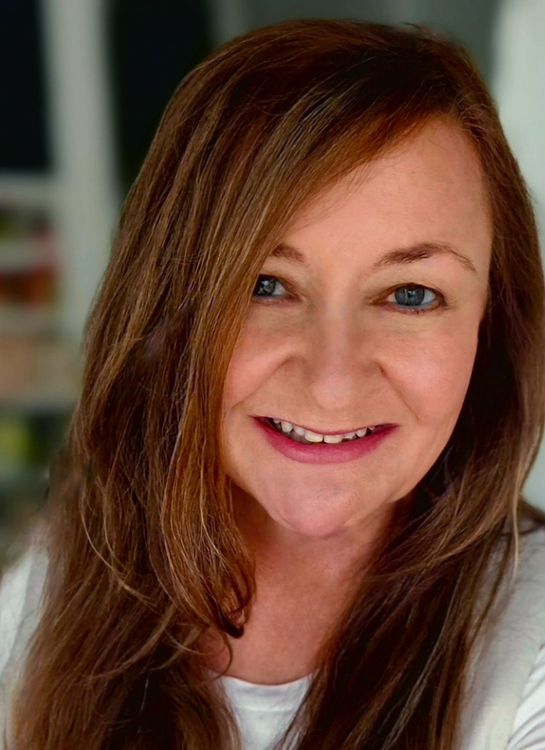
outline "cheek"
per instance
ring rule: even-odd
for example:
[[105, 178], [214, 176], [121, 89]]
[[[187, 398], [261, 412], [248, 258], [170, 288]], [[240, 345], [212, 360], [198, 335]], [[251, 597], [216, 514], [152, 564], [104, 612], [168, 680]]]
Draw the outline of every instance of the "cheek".
[[270, 369], [274, 356], [272, 349], [263, 346], [263, 338], [250, 330], [246, 330], [241, 335], [233, 352], [227, 373], [224, 388], [224, 413], [238, 403], [243, 401], [258, 389], [260, 384], [265, 380]]
[[453, 427], [462, 406], [469, 384], [474, 363], [477, 346], [477, 337], [473, 331], [466, 330], [453, 333], [437, 333], [425, 340], [419, 341], [420, 345], [412, 357], [409, 351], [404, 351], [403, 364], [392, 376], [392, 381], [398, 382], [403, 394], [403, 399], [415, 414], [419, 422], [430, 424], [443, 425], [448, 429]]
[[273, 375], [279, 364], [296, 351], [301, 340], [296, 331], [296, 327], [290, 324], [289, 318], [280, 322], [270, 315], [264, 321], [258, 310], [246, 323], [241, 332], [233, 352], [229, 365], [224, 386], [224, 413], [251, 396]]

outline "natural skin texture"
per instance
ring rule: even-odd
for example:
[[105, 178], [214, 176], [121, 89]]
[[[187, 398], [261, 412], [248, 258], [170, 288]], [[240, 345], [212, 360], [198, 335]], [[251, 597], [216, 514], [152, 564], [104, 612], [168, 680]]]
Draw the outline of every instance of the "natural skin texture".
[[[309, 672], [327, 622], [332, 624], [350, 590], [349, 575], [373, 548], [395, 502], [409, 494], [434, 463], [448, 441], [460, 413], [472, 371], [486, 296], [493, 233], [481, 167], [469, 141], [459, 128], [444, 118], [435, 120], [370, 165], [360, 167], [315, 198], [294, 220], [280, 240], [303, 253], [306, 265], [288, 259], [269, 258], [260, 273], [285, 279], [290, 291], [278, 281], [268, 299], [253, 304], [230, 364], [225, 390], [223, 436], [227, 473], [236, 485], [237, 517], [257, 562], [257, 597], [243, 638], [233, 642], [234, 660], [228, 673], [253, 682], [270, 683], [289, 681]], [[345, 464], [307, 465], [291, 460], [274, 450], [256, 428], [252, 416], [270, 415], [323, 431], [341, 431], [369, 424], [396, 423], [399, 429], [370, 454]], [[447, 243], [472, 262], [474, 272], [448, 254], [372, 269], [373, 265], [388, 251], [422, 242]], [[393, 289], [410, 283], [429, 288], [423, 301], [398, 303]], [[411, 307], [430, 308], [417, 315]], [[269, 299], [290, 298], [284, 304]]]

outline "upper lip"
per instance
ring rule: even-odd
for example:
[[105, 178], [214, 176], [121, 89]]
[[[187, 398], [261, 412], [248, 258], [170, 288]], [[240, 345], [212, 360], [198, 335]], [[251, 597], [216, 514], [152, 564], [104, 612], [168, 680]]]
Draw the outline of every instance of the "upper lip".
[[368, 423], [354, 428], [350, 428], [342, 430], [324, 430], [306, 426], [295, 422], [291, 420], [287, 420], [271, 415], [259, 417], [262, 419], [267, 419], [272, 418], [281, 420], [315, 433], [326, 435], [340, 435], [355, 432], [366, 427], [384, 426], [385, 423], [376, 423], [368, 422]]

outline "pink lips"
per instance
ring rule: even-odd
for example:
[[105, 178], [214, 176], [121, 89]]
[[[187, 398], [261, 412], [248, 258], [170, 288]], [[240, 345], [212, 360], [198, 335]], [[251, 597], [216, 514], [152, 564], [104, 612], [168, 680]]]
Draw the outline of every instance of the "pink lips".
[[383, 425], [379, 431], [356, 440], [334, 444], [322, 444], [308, 445], [296, 442], [276, 430], [264, 419], [254, 418], [256, 424], [271, 446], [287, 457], [303, 463], [318, 464], [341, 463], [357, 459], [373, 451], [397, 429], [397, 425]]

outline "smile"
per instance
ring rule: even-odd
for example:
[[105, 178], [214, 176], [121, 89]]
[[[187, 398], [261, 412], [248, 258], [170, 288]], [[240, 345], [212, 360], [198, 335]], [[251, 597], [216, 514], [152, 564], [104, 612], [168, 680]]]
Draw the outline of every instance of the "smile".
[[[372, 429], [366, 428], [347, 435], [328, 435], [311, 432], [308, 439], [309, 432], [303, 429], [303, 435], [299, 434], [292, 423], [281, 423], [284, 421], [266, 417], [255, 417], [255, 422], [260, 432], [275, 451], [294, 461], [309, 464], [336, 464], [359, 459], [372, 453], [380, 447], [389, 436], [396, 432], [398, 426], [393, 424], [376, 425]], [[366, 433], [358, 436], [358, 432]]]
[[372, 425], [355, 430], [343, 433], [320, 433], [286, 421], [271, 417], [266, 417], [266, 421], [275, 429], [291, 439], [301, 443], [312, 443], [316, 444], [322, 442], [329, 444], [336, 444], [344, 442], [357, 440], [380, 430], [382, 425]]

